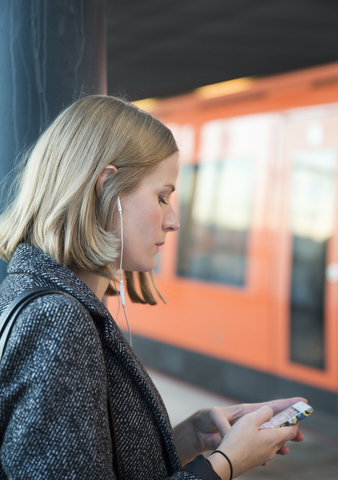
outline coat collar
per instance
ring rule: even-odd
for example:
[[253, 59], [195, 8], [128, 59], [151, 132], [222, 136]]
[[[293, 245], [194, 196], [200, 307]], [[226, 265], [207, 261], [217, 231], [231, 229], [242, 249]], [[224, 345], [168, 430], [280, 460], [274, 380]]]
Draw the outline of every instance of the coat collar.
[[109, 317], [110, 315], [108, 311], [102, 303], [80, 278], [76, 274], [66, 267], [64, 267], [54, 261], [50, 255], [32, 246], [23, 243], [18, 245], [11, 258], [8, 268], [8, 274], [21, 274], [32, 275], [42, 278], [47, 281], [53, 283], [57, 289], [64, 291], [72, 295], [86, 307], [92, 314], [104, 317]]

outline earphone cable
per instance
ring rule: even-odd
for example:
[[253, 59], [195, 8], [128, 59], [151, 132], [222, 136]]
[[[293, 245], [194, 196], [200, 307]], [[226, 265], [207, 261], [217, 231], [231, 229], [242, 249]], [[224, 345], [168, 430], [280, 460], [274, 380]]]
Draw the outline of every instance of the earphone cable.
[[[118, 307], [116, 319], [116, 324], [118, 325], [119, 316], [120, 312], [121, 303], [120, 299], [120, 295], [117, 295], [118, 301]], [[115, 281], [113, 281], [113, 283], [115, 290], [117, 290]]]
[[132, 338], [131, 331], [125, 307], [125, 300], [124, 287], [122, 275], [122, 270], [123, 248], [123, 227], [122, 208], [119, 197], [118, 197], [117, 201], [118, 209], [120, 217], [120, 221], [121, 243], [120, 265], [120, 277], [119, 282], [120, 292], [121, 302], [128, 329], [129, 335], [129, 342], [132, 347]]
[[122, 306], [127, 325], [129, 334], [129, 341], [131, 347], [132, 345], [132, 338], [131, 331], [128, 319], [126, 312], [125, 306], [123, 304]]

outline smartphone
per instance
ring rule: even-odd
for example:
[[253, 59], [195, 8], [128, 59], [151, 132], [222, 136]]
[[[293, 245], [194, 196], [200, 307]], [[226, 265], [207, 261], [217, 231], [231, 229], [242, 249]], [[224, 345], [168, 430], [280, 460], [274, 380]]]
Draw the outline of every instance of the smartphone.
[[267, 428], [276, 428], [293, 425], [312, 414], [314, 410], [313, 408], [304, 402], [298, 402], [283, 411], [277, 414], [271, 418], [271, 420], [261, 425], [260, 429]]

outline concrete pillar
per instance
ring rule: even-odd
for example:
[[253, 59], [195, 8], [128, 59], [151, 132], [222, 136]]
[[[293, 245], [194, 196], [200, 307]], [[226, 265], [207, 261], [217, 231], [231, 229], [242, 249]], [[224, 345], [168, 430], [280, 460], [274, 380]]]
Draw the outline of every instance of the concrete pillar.
[[[65, 107], [84, 95], [98, 93], [106, 93], [106, 45], [105, 0], [2, 0], [0, 12], [0, 178], [2, 190], [0, 210], [4, 208], [6, 193], [13, 176], [13, 169], [20, 158], [20, 153], [34, 142], [45, 127]], [[0, 261], [0, 282], [4, 278], [6, 270], [6, 262]]]

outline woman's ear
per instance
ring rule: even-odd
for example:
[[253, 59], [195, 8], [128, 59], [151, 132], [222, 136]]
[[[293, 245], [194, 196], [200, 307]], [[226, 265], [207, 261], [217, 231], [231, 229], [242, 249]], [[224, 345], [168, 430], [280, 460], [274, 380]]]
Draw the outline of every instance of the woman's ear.
[[108, 177], [112, 174], [112, 169], [116, 174], [117, 170], [116, 166], [112, 165], [108, 165], [100, 174], [96, 182], [95, 187], [97, 196], [100, 197], [101, 194], [105, 183]]

